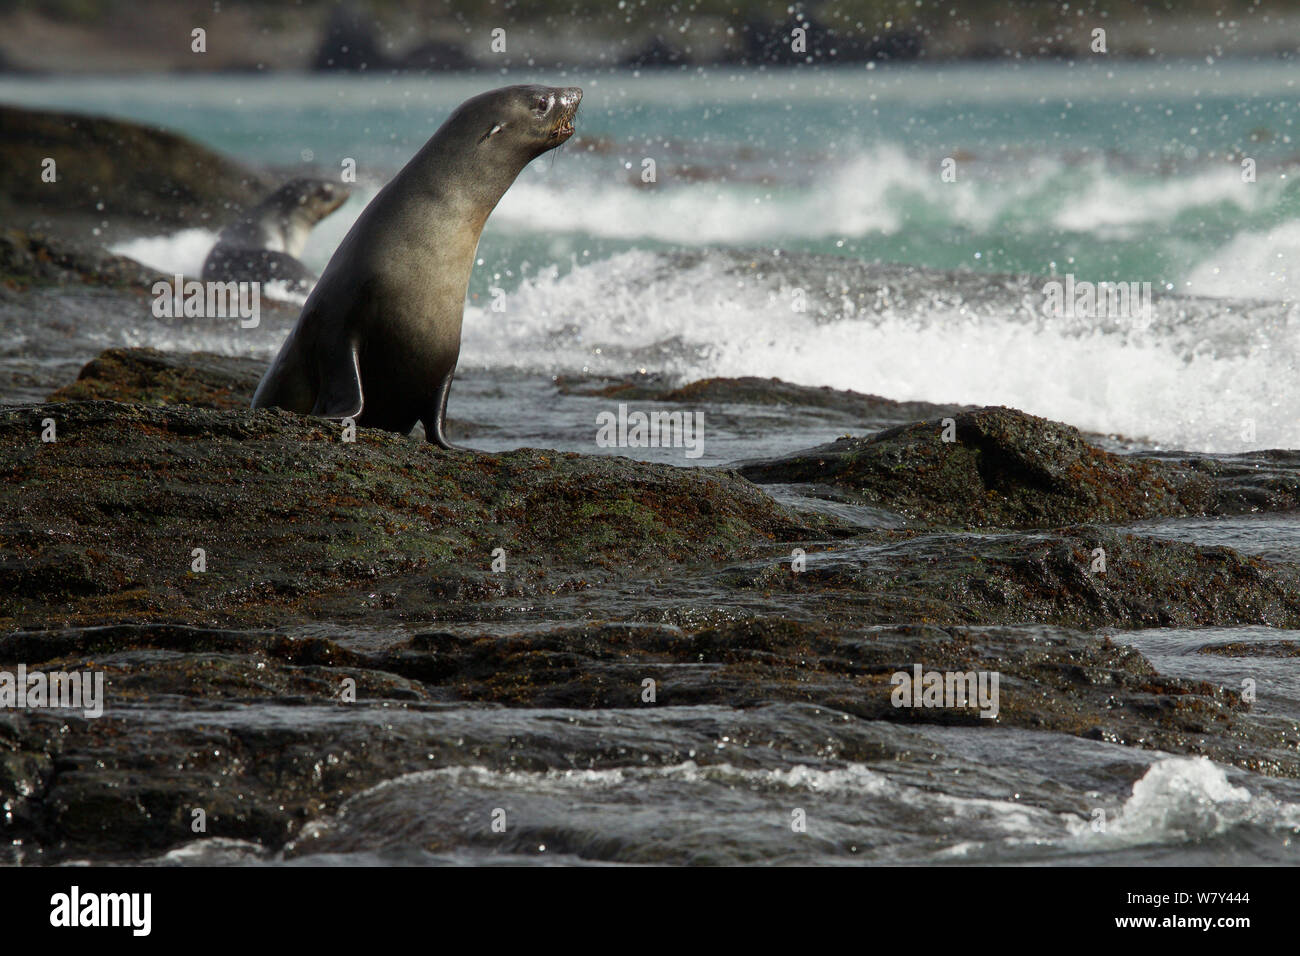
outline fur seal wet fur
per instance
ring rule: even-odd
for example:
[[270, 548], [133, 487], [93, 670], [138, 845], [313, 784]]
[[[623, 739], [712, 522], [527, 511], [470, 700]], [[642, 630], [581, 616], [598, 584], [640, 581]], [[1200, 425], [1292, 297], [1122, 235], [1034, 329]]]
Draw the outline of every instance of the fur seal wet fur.
[[316, 280], [316, 275], [298, 260], [312, 228], [342, 205], [351, 193], [346, 186], [319, 179], [301, 178], [289, 181], [223, 229], [203, 265], [201, 277], [204, 281], [284, 281], [292, 291], [306, 292]]
[[253, 408], [273, 407], [407, 433], [422, 421], [428, 441], [452, 449], [445, 435], [445, 408], [459, 353], [464, 302], [481, 230], [494, 207], [529, 162], [566, 141], [573, 133], [581, 89], [528, 85], [505, 87], [476, 96], [459, 106], [408, 164], [375, 196], [340, 244], [306, 302], [296, 324], [255, 392]]

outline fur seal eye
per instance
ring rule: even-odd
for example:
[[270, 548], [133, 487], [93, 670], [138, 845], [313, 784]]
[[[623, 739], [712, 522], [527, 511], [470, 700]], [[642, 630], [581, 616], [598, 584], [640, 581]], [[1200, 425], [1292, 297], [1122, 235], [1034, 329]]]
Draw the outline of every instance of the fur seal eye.
[[539, 96], [534, 103], [533, 110], [540, 115], [544, 115], [552, 108], [554, 101], [554, 97]]

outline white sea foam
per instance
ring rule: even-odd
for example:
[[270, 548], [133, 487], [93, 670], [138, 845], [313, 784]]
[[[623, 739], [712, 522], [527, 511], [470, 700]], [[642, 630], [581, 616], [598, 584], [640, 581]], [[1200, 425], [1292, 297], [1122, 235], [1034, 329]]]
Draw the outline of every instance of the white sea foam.
[[1104, 327], [1083, 335], [1049, 325], [1033, 327], [1010, 316], [978, 320], [951, 312], [899, 311], [876, 316], [829, 318], [792, 313], [789, 298], [761, 284], [744, 282], [707, 258], [689, 269], [668, 268], [664, 257], [637, 251], [577, 269], [562, 277], [541, 276], [522, 283], [505, 314], [468, 308], [461, 362], [481, 366], [512, 366], [550, 372], [624, 373], [643, 366], [688, 380], [714, 376], [772, 376], [802, 384], [855, 389], [896, 399], [1007, 405], [1097, 431], [1143, 436], [1164, 444], [1224, 451], [1256, 447], [1300, 447], [1300, 385], [1295, 370], [1300, 348], [1300, 322], [1292, 322], [1258, 346], [1243, 346], [1223, 356], [1208, 348], [1192, 349], [1156, 334], [1126, 337]]
[[131, 239], [110, 246], [109, 251], [115, 254], [128, 257], [168, 276], [178, 274], [193, 277], [200, 276], [204, 260], [216, 242], [217, 232], [202, 228], [189, 228], [172, 234]]
[[1136, 236], [1141, 225], [1166, 223], [1188, 210], [1229, 202], [1244, 211], [1257, 210], [1269, 204], [1282, 188], [1283, 179], [1248, 183], [1242, 182], [1240, 169], [1230, 164], [1211, 167], [1192, 174], [1162, 178], [1137, 178], [1111, 174], [1102, 164], [1093, 164], [1075, 171], [1073, 178], [1078, 185], [1078, 192], [1063, 197], [1059, 210], [1051, 220], [1059, 228], [1075, 232], [1097, 232], [1112, 236]]
[[[556, 797], [617, 804], [638, 801], [637, 793], [659, 781], [697, 790], [742, 790], [781, 803], [788, 792], [827, 796], [851, 806], [866, 799], [888, 819], [892, 807], [929, 820], [951, 832], [982, 835], [978, 843], [959, 842], [945, 853], [963, 856], [976, 847], [998, 841], [1014, 847], [1033, 843], [1106, 850], [1207, 839], [1241, 826], [1300, 832], [1300, 806], [1231, 784], [1225, 768], [1205, 758], [1164, 757], [1155, 760], [1121, 806], [1107, 813], [1104, 827], [1098, 829], [1093, 820], [1012, 799], [965, 796], [931, 791], [892, 778], [889, 774], [856, 762], [835, 769], [799, 765], [780, 769], [758, 769], [691, 761], [665, 766], [587, 770], [499, 771], [480, 766], [450, 767], [417, 772], [385, 781], [349, 800], [337, 819], [347, 819], [352, 808], [402, 799], [392, 791], [416, 792], [429, 787], [521, 793], [535, 798]], [[304, 838], [328, 832], [338, 821], [321, 821], [304, 831]]]
[[898, 232], [905, 207], [933, 188], [934, 172], [895, 146], [881, 146], [846, 164], [833, 168], [811, 188], [786, 185], [780, 189], [741, 182], [674, 183], [671, 168], [666, 166], [654, 188], [642, 188], [622, 178], [560, 183], [553, 177], [524, 177], [508, 192], [494, 213], [493, 228], [551, 233], [560, 230], [605, 238], [646, 239], [685, 244], [730, 243]]
[[551, 233], [562, 231], [607, 238], [647, 239], [684, 244], [763, 242], [901, 234], [919, 220], [982, 232], [1001, 222], [1021, 223], [1026, 229], [1090, 233], [1106, 238], [1136, 238], [1147, 225], [1168, 223], [1183, 214], [1229, 202], [1248, 214], [1274, 202], [1285, 181], [1279, 178], [1245, 185], [1237, 168], [1227, 163], [1177, 177], [1118, 172], [1100, 161], [1069, 166], [1052, 157], [1027, 158], [1010, 172], [1004, 162], [962, 159], [955, 183], [942, 180], [936, 159], [907, 152], [897, 144], [883, 142], [847, 160], [827, 165], [810, 181], [767, 186], [737, 180], [677, 183], [668, 164], [652, 188], [632, 184], [640, 167], [627, 168], [626, 176], [598, 178], [525, 176], [505, 195], [493, 218], [494, 228]]
[[[1092, 430], [1140, 436], [1164, 445], [1218, 451], [1300, 446], [1299, 386], [1300, 326], [1293, 322], [1233, 349], [1189, 345], [1189, 337], [1127, 336], [1100, 327], [1091, 335], [1053, 327], [918, 309], [855, 318], [797, 315], [771, 288], [743, 284], [707, 261], [690, 269], [674, 268], [652, 252], [629, 252], [579, 267], [561, 278], [533, 277], [511, 293], [508, 314], [468, 308], [462, 363], [561, 372], [583, 370], [620, 373], [644, 367], [686, 379], [722, 375], [776, 376], [796, 383], [858, 389], [897, 399], [1009, 405]], [[749, 183], [673, 183], [669, 169], [657, 189], [643, 189], [575, 163], [581, 175], [556, 177], [543, 165], [527, 171], [498, 207], [489, 226], [496, 236], [559, 234], [626, 241], [651, 240], [686, 246], [763, 244], [775, 248], [792, 239], [827, 240], [839, 236], [902, 234], [918, 217], [980, 232], [1029, 219], [1027, 227], [1128, 235], [1198, 209], [1229, 203], [1250, 211], [1275, 200], [1281, 180], [1245, 185], [1230, 164], [1170, 178], [1119, 175], [1100, 162], [1071, 165], [1050, 156], [1018, 166], [1015, 178], [959, 173], [957, 184], [942, 184], [936, 170], [890, 143], [821, 170], [814, 181], [769, 188]], [[1289, 261], [1300, 255], [1300, 223], [1288, 223], [1263, 233], [1245, 233], [1210, 256], [1176, 287], [1178, 291], [1241, 298], [1291, 299]], [[114, 249], [165, 272], [196, 275], [215, 235], [192, 228], [168, 237], [133, 240]], [[376, 190], [371, 184], [315, 229], [303, 259], [318, 271]]]
[[[1211, 343], [1233, 321], [1248, 330], [1250, 319], [1228, 302], [1223, 316], [1208, 315], [1205, 328], [1188, 327], [1177, 334], [1123, 334], [1105, 325], [1085, 332], [1048, 323], [1029, 326], [1008, 301], [1006, 314], [980, 317], [922, 305], [862, 315], [792, 313], [788, 290], [747, 280], [726, 269], [735, 256], [706, 257], [688, 268], [659, 253], [634, 251], [558, 273], [531, 277], [509, 293], [507, 313], [467, 305], [461, 359], [465, 367], [505, 367], [537, 372], [621, 374], [646, 368], [685, 381], [715, 376], [770, 376], [801, 384], [853, 389], [894, 399], [1010, 406], [1087, 429], [1148, 439], [1164, 446], [1219, 451], [1300, 446], [1300, 374], [1300, 315], [1255, 336], [1243, 331], [1230, 348]], [[168, 247], [160, 240], [139, 240], [125, 251], [165, 272], [195, 274], [212, 234], [190, 229]], [[168, 345], [228, 350], [221, 342]], [[139, 344], [161, 345], [145, 329]]]
[[[1245, 215], [1273, 204], [1283, 184], [1281, 179], [1243, 185], [1237, 168], [1225, 164], [1182, 176], [1168, 177], [1119, 173], [1100, 162], [1068, 165], [1053, 157], [1028, 158], [1011, 168], [994, 160], [962, 160], [956, 183], [942, 181], [935, 157], [919, 156], [894, 143], [880, 143], [838, 161], [782, 179], [767, 186], [746, 180], [742, 175], [699, 181], [678, 181], [666, 160], [653, 187], [633, 184], [639, 169], [578, 161], [567, 165], [561, 177], [544, 161], [525, 171], [493, 212], [489, 232], [502, 235], [543, 234], [694, 245], [764, 244], [904, 235], [916, 224], [997, 235], [1002, 229], [1093, 234], [1107, 239], [1139, 237], [1144, 226], [1165, 224], [1182, 214], [1231, 202]], [[121, 242], [113, 250], [165, 271], [196, 275], [216, 233], [190, 228], [174, 235]], [[315, 227], [301, 259], [318, 272], [379, 187], [363, 183], [346, 205]], [[1233, 294], [1258, 295], [1250, 286], [1253, 276], [1239, 273]], [[1231, 260], [1241, 255], [1232, 243], [1221, 252]], [[1261, 246], [1276, 242], [1272, 236], [1254, 238]]]
[[1071, 827], [1077, 839], [1107, 846], [1178, 842], [1211, 838], [1238, 826], [1251, 825], [1272, 829], [1300, 832], [1300, 805], [1279, 801], [1265, 794], [1254, 795], [1247, 788], [1233, 785], [1228, 779], [1225, 768], [1205, 758], [1170, 757], [1156, 761], [1142, 778], [1135, 783], [1131, 795], [1117, 812], [1108, 815], [1104, 830], [1096, 829], [1091, 821], [1072, 821]]
[[[702, 764], [689, 760], [673, 765], [592, 770], [500, 771], [481, 766], [458, 766], [419, 771], [386, 780], [347, 800], [338, 816], [344, 821], [357, 806], [376, 806], [376, 798], [401, 800], [394, 792], [408, 792], [431, 788], [523, 792], [535, 797], [572, 797], [579, 793], [592, 800], [639, 803], [643, 786], [672, 783], [688, 789], [727, 791], [735, 789], [754, 794], [756, 800], [784, 800], [790, 792], [828, 796], [852, 806], [854, 801], [868, 800], [913, 811], [926, 808], [931, 819], [975, 821], [992, 826], [1010, 836], [1060, 834], [1062, 826], [1058, 813], [1008, 800], [961, 797], [920, 789], [892, 780], [887, 774], [857, 762], [833, 769], [799, 765], [778, 769], [755, 769], [726, 764]], [[327, 832], [336, 822], [323, 820], [304, 828], [303, 836], [309, 838]]]
[[1300, 301], [1300, 273], [1292, 273], [1289, 266], [1300, 258], [1300, 222], [1291, 221], [1262, 232], [1248, 232], [1240, 234], [1193, 270], [1183, 286], [1188, 293], [1213, 296], [1267, 298], [1286, 301]]

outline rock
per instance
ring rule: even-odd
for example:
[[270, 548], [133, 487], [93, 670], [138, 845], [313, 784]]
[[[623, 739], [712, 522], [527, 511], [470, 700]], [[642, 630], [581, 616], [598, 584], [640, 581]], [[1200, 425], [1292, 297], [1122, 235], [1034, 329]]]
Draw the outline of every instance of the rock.
[[34, 285], [79, 283], [115, 287], [148, 287], [162, 277], [152, 270], [128, 258], [111, 254], [101, 247], [41, 234], [29, 234], [19, 230], [5, 229], [0, 232], [0, 282], [19, 289]]
[[253, 394], [267, 366], [264, 360], [207, 353], [170, 353], [148, 348], [108, 349], [85, 366], [74, 383], [59, 388], [48, 397], [50, 402], [92, 401], [98, 400], [155, 405], [186, 405], [222, 409], [249, 408]]
[[[757, 483], [817, 482], [851, 490], [862, 502], [890, 509], [933, 525], [1016, 528], [1057, 527], [1080, 522], [1125, 522], [1160, 516], [1220, 513], [1212, 467], [1194, 467], [1187, 463], [1117, 455], [1086, 442], [1077, 429], [1000, 406], [951, 415], [951, 441], [944, 441], [945, 420], [936, 419], [893, 428], [867, 438], [847, 438], [785, 458], [741, 464], [739, 472]], [[1282, 506], [1297, 507], [1300, 495], [1279, 501]]]
[[445, 40], [428, 40], [417, 45], [402, 56], [400, 60], [400, 69], [414, 71], [458, 71], [474, 69], [477, 65], [461, 43]]
[[[578, 770], [681, 764], [763, 766], [790, 760], [917, 761], [932, 747], [900, 730], [883, 735], [877, 722], [1029, 728], [1213, 759], [1273, 775], [1300, 776], [1296, 730], [1255, 716], [1236, 693], [1204, 682], [1159, 676], [1141, 654], [1101, 638], [1058, 629], [851, 628], [759, 618], [688, 633], [673, 627], [593, 623], [501, 633], [420, 633], [380, 649], [358, 652], [329, 639], [160, 625], [26, 632], [0, 637], [0, 663], [20, 658], [45, 671], [100, 669], [114, 708], [97, 720], [38, 711], [22, 718], [0, 713], [0, 794], [9, 812], [2, 860], [52, 863], [74, 858], [140, 859], [190, 841], [194, 809], [205, 811], [208, 836], [256, 841], [267, 852], [326, 852], [343, 849], [331, 829], [305, 828], [377, 784], [427, 769]], [[975, 708], [895, 707], [893, 674], [912, 674], [917, 663], [927, 670], [998, 673], [997, 717], [981, 718]], [[583, 722], [600, 712], [646, 742], [635, 756], [609, 746]], [[502, 720], [466, 723], [447, 704], [468, 701], [506, 705]], [[260, 703], [296, 709], [293, 721], [250, 718], [249, 706]], [[166, 702], [174, 695], [196, 699], [196, 709], [178, 718]], [[655, 680], [658, 700], [648, 706], [640, 696], [645, 679]], [[439, 845], [462, 845], [473, 837], [443, 833]], [[346, 703], [339, 691], [351, 680], [356, 702]]]
[[381, 50], [373, 18], [351, 4], [342, 4], [335, 7], [326, 26], [325, 32], [313, 61], [313, 69], [320, 71], [380, 72], [392, 68], [391, 60]]
[[[343, 442], [338, 424], [276, 411], [222, 411], [186, 406], [152, 407], [93, 401], [0, 410], [0, 474], [11, 489], [0, 508], [3, 548], [0, 552], [0, 621], [112, 622], [129, 613], [192, 621], [282, 621], [327, 614], [374, 615], [374, 601], [433, 613], [449, 599], [585, 586], [588, 578], [749, 553], [774, 541], [800, 541], [820, 522], [796, 517], [749, 483], [726, 472], [645, 464], [618, 457], [589, 457], [526, 449], [500, 455], [449, 454], [396, 434], [359, 428], [355, 443]], [[58, 442], [41, 443], [42, 420], [56, 421]], [[496, 548], [503, 548], [510, 574], [491, 572]], [[205, 549], [207, 572], [191, 571], [195, 548]]]
[[638, 376], [621, 379], [569, 376], [559, 376], [556, 383], [562, 393], [603, 397], [688, 404], [717, 403], [787, 406], [823, 409], [857, 417], [867, 422], [881, 419], [916, 418], [955, 414], [973, 407], [922, 402], [901, 402], [855, 391], [793, 384], [777, 378], [742, 377], [738, 378], [719, 377], [700, 380], [680, 386], [671, 386], [657, 376]]
[[[836, 26], [832, 20], [823, 21], [802, 12], [784, 21], [765, 21], [753, 16], [742, 25], [740, 32], [745, 45], [743, 61], [753, 65], [765, 63], [798, 64], [809, 62], [862, 62], [871, 60], [914, 61], [925, 54], [925, 34], [916, 28], [897, 28], [870, 37], [863, 33], [859, 24], [857, 29]], [[791, 42], [796, 29], [803, 29], [804, 50], [796, 53]]]
[[[1111, 455], [1066, 426], [1007, 409], [953, 410], [956, 442], [943, 443], [937, 418], [744, 469], [760, 480], [818, 486], [913, 515], [911, 527], [872, 527], [778, 503], [737, 473], [527, 449], [501, 454], [449, 453], [405, 437], [363, 428], [347, 443], [337, 422], [245, 407], [263, 364], [241, 358], [123, 349], [104, 352], [50, 403], [0, 409], [0, 666], [103, 673], [109, 709], [98, 720], [65, 711], [0, 712], [0, 863], [145, 860], [193, 842], [193, 811], [205, 811], [209, 838], [288, 859], [324, 852], [462, 852], [484, 845], [472, 779], [442, 797], [445, 774], [488, 775], [496, 807], [512, 799], [499, 781], [521, 773], [640, 772], [658, 767], [837, 768], [850, 761], [927, 777], [937, 755], [925, 725], [1029, 729], [1215, 760], [1271, 776], [1300, 777], [1300, 725], [1220, 685], [1160, 675], [1141, 654], [1089, 629], [1255, 625], [1300, 628], [1300, 568], [1080, 522], [1202, 509], [1283, 506], [1297, 493], [1297, 453], [1213, 457]], [[870, 397], [745, 378], [662, 389], [674, 401], [780, 403], [861, 418], [902, 414]], [[996, 719], [969, 708], [895, 707], [893, 676], [923, 669], [999, 675]], [[584, 859], [688, 862], [645, 842], [567, 837], [549, 825], [545, 801], [529, 797], [530, 820], [487, 852], [526, 852], [530, 842]], [[1200, 650], [1221, 657], [1295, 654], [1289, 645], [1244, 641]], [[44, 419], [55, 419], [57, 442], [41, 442]], [[1093, 804], [1057, 808], [1086, 819]], [[413, 785], [412, 805], [391, 789]], [[419, 822], [394, 829], [393, 813]]]
[[[0, 585], [10, 593], [77, 599], [92, 621], [113, 621], [115, 594], [176, 613], [220, 610], [220, 621], [273, 620], [277, 612], [314, 616], [339, 595], [362, 587], [392, 613], [436, 604], [472, 617], [476, 603], [555, 588], [580, 591], [667, 623], [704, 627], [746, 612], [758, 595], [775, 596], [783, 611], [825, 620], [956, 624], [1049, 623], [1081, 628], [1300, 623], [1295, 579], [1287, 567], [1207, 548], [1073, 524], [1295, 501], [1300, 465], [1293, 453], [1272, 453], [1269, 470], [1233, 460], [1157, 460], [1113, 455], [1089, 445], [1074, 429], [1003, 408], [956, 414], [956, 443], [941, 442], [941, 422], [918, 423], [739, 471], [760, 481], [819, 482], [914, 517], [911, 530], [854, 527], [832, 508], [825, 516], [789, 496], [797, 516], [736, 477], [612, 459], [529, 451], [467, 459], [439, 454], [415, 440], [362, 428], [357, 445], [341, 444], [338, 425], [287, 414], [246, 411], [263, 363], [242, 358], [123, 349], [106, 351], [50, 400], [91, 404], [45, 406], [0, 416], [0, 462], [10, 462], [9, 476], [54, 509], [40, 534], [33, 523], [8, 527], [18, 551], [5, 557]], [[726, 562], [693, 574], [713, 597], [706, 601], [630, 593], [656, 549], [675, 559]], [[680, 390], [687, 394], [801, 395], [800, 387], [760, 380], [753, 386], [713, 380]], [[229, 574], [253, 591], [212, 606], [202, 585]], [[924, 526], [1066, 528], [1034, 534], [923, 533]], [[221, 550], [221, 574], [186, 575], [191, 549]], [[101, 548], [74, 516], [112, 514], [101, 532], [131, 548]], [[61, 442], [33, 449], [42, 415], [56, 417]], [[198, 408], [140, 409], [101, 400], [237, 410], [229, 415], [200, 414]], [[811, 390], [811, 401], [859, 404], [867, 397]], [[796, 544], [810, 552], [805, 573], [791, 573], [788, 557]], [[504, 547], [510, 574], [490, 573], [491, 551]], [[710, 476], [705, 498], [687, 502], [704, 474]], [[1092, 570], [1100, 547], [1106, 570]], [[73, 538], [50, 533], [67, 523]]]
[[678, 46], [670, 43], [659, 32], [643, 42], [635, 51], [623, 57], [620, 64], [624, 68], [635, 69], [677, 67], [689, 60]]
[[[95, 399], [152, 404], [190, 404], [218, 408], [247, 407], [266, 367], [263, 361], [202, 353], [174, 353], [145, 348], [108, 349], [82, 369], [76, 382], [58, 389], [49, 396], [50, 402]], [[955, 414], [969, 407], [898, 401], [850, 391], [794, 385], [775, 378], [711, 378], [675, 388], [660, 380], [599, 378], [562, 376], [555, 382], [560, 393], [686, 404], [737, 404], [789, 406], [823, 411], [864, 427], [885, 427], [905, 418]]]
[[1281, 658], [1300, 657], [1300, 645], [1290, 641], [1233, 641], [1235, 642], [1206, 645], [1196, 649], [1199, 654], [1229, 657], [1277, 657]]
[[[1293, 565], [1271, 563], [1219, 547], [1203, 548], [1185, 543], [1142, 537], [1103, 527], [1080, 527], [1053, 533], [1008, 533], [1004, 534], [889, 532], [829, 544], [806, 557], [806, 570], [793, 573], [788, 558], [781, 564], [754, 562], [720, 573], [719, 583], [767, 598], [775, 606], [795, 605], [810, 618], [844, 624], [914, 622], [933, 624], [1048, 624], [1081, 628], [1127, 628], [1261, 625], [1284, 628], [1300, 627], [1300, 574]], [[754, 606], [737, 593], [735, 604]]]
[[1215, 499], [1208, 513], [1218, 515], [1234, 515], [1258, 512], [1290, 511], [1300, 508], [1300, 451], [1272, 449], [1232, 455], [1198, 456], [1164, 454], [1153, 457], [1161, 461], [1171, 461], [1211, 480], [1215, 488]]
[[[49, 232], [62, 217], [120, 227], [124, 220], [135, 222], [137, 230], [161, 231], [182, 225], [190, 226], [223, 222], [234, 210], [255, 202], [272, 185], [268, 179], [182, 136], [129, 121], [45, 110], [38, 111], [0, 104], [0, 166], [13, 170], [31, 170], [30, 175], [7, 175], [0, 184], [0, 220], [21, 225], [26, 220]], [[54, 159], [58, 177], [55, 183], [44, 182], [40, 174], [45, 158]]]

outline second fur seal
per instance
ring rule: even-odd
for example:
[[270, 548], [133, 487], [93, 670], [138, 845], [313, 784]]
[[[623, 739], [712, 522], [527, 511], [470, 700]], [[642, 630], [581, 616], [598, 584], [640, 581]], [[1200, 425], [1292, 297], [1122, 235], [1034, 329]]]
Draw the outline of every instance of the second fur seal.
[[253, 408], [274, 407], [336, 419], [353, 418], [360, 424], [409, 434], [417, 421], [423, 422], [428, 441], [453, 449], [445, 434], [445, 408], [459, 353], [464, 303], [477, 245], [487, 217], [527, 163], [564, 142], [575, 132], [573, 123], [582, 90], [528, 85], [505, 87], [474, 97], [457, 108], [425, 145], [365, 209], [333, 255], [274, 362], [264, 376], [253, 399]]
[[291, 291], [306, 292], [317, 278], [299, 259], [312, 227], [340, 207], [351, 194], [347, 187], [320, 179], [298, 178], [285, 184], [223, 229], [203, 265], [202, 278], [206, 281], [283, 281]]

